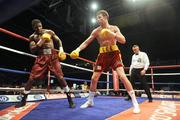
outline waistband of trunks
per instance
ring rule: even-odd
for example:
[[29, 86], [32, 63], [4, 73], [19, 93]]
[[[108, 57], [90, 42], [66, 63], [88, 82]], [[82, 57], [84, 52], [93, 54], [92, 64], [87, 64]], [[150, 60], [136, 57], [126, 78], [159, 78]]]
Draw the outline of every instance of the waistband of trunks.
[[100, 47], [99, 49], [99, 53], [104, 53], [116, 51], [119, 51], [119, 49], [117, 45], [110, 45], [112, 46], [108, 46]]
[[53, 49], [49, 48], [45, 49], [41, 49], [39, 52], [39, 55], [49, 55], [53, 54], [54, 50], [53, 52]]

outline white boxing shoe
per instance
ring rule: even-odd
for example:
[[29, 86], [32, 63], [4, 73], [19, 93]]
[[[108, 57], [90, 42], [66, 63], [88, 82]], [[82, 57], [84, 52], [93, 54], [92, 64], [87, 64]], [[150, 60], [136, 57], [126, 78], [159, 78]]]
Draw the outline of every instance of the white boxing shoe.
[[139, 105], [136, 105], [133, 110], [133, 113], [137, 114], [140, 113], [141, 109], [140, 111]]
[[87, 101], [82, 105], [81, 104], [80, 108], [86, 108], [94, 106], [94, 102], [92, 101]]

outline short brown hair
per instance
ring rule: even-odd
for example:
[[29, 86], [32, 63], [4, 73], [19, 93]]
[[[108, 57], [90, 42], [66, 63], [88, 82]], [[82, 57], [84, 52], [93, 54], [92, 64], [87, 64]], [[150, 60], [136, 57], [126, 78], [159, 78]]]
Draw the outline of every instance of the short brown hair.
[[96, 16], [100, 15], [101, 13], [102, 15], [107, 17], [107, 19], [109, 19], [109, 15], [107, 11], [105, 10], [99, 10], [96, 14]]

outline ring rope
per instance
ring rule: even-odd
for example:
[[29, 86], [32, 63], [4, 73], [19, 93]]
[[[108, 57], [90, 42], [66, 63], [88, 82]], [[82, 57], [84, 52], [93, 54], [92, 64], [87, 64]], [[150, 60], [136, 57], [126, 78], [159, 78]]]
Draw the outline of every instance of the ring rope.
[[[166, 84], [171, 85], [180, 85], [180, 83], [164, 83], [160, 82], [156, 82], [154, 83], [153, 84], [160, 85], [168, 85]], [[135, 84], [142, 84], [139, 82], [135, 82]], [[150, 81], [149, 83], [148, 81], [148, 84], [152, 84]]]
[[[37, 56], [27, 53], [13, 49], [6, 47], [0, 45], [0, 49], [1, 49], [9, 51], [23, 55], [33, 57], [35, 57], [33, 58], [37, 57]], [[63, 64], [62, 65], [74, 68], [87, 71], [92, 72], [93, 72], [93, 70], [81, 67], [68, 64], [62, 62], [59, 64]], [[165, 76], [174, 75], [180, 75], [180, 73], [153, 73], [154, 76], [160, 76], [167, 75]], [[146, 74], [147, 76], [151, 76], [153, 74]], [[103, 74], [108, 74], [104, 72], [103, 72]], [[108, 75], [113, 75], [111, 73]], [[129, 76], [129, 74], [126, 75]], [[159, 67], [161, 67], [160, 65]]]
[[[27, 38], [12, 32], [2, 28], [0, 28], [0, 32], [2, 32], [10, 35], [17, 38], [21, 39], [25, 41], [29, 42], [31, 41]], [[89, 60], [81, 57], [76, 58], [92, 64], [95, 64], [95, 62]], [[67, 52], [66, 54], [70, 56], [69, 52], [68, 54]], [[56, 49], [55, 49], [53, 50], [60, 51]]]
[[[18, 70], [14, 70], [5, 68], [0, 68], [0, 71], [6, 72], [10, 72], [20, 74], [28, 74], [31, 72], [22, 71]], [[82, 82], [86, 81], [87, 82], [91, 82], [91, 80], [79, 79], [75, 78], [65, 77], [66, 80], [74, 81], [78, 81]], [[180, 83], [163, 83], [157, 82], [159, 83], [153, 83], [156, 84], [166, 84], [170, 85], [171, 84], [172, 85], [177, 84], [175, 85], [180, 85]], [[105, 81], [104, 81], [99, 81], [99, 83], [109, 83]], [[136, 82], [136, 84], [140, 84], [140, 82]], [[52, 78], [54, 78], [56, 77], [51, 75]], [[153, 84], [149, 82], [148, 84]], [[112, 83], [112, 82], [108, 82], [110, 83]], [[170, 73], [169, 75], [171, 75]]]
[[[25, 89], [23, 88], [10, 88], [0, 87], [0, 91], [22, 91]], [[169, 93], [174, 94], [180, 94], [180, 91], [164, 91], [158, 90], [160, 91], [155, 90], [157, 91], [151, 91], [151, 93], [168, 93], [171, 94]], [[36, 91], [37, 92], [45, 92], [48, 90], [46, 89], [31, 89], [33, 93], [34, 92]], [[85, 90], [72, 90], [75, 92], [88, 92]], [[59, 92], [61, 90], [57, 90], [53, 89], [49, 91], [55, 92]], [[107, 91], [107, 89], [101, 89], [97, 89], [97, 91]], [[144, 92], [144, 90], [138, 90], [134, 89], [134, 91], [140, 92]], [[121, 91], [128, 91], [125, 89], [118, 89]], [[114, 91], [114, 89], [108, 89], [110, 91]]]
[[[20, 51], [10, 48], [3, 46], [0, 45], [0, 49], [6, 50], [12, 52], [27, 56], [29, 56], [35, 58], [38, 56], [34, 55]], [[62, 65], [67, 66], [73, 68], [87, 71], [92, 72], [93, 72], [93, 70], [81, 67], [68, 64], [61, 62], [59, 63]], [[113, 75], [109, 73], [110, 74], [103, 72], [101, 73], [108, 75]]]
[[[22, 71], [18, 70], [14, 70], [5, 68], [0, 68], [0, 71], [7, 72], [15, 73], [20, 74], [30, 74], [30, 72]], [[74, 80], [78, 81], [82, 81], [85, 82], [83, 81], [90, 82], [91, 82], [91, 80], [81, 79], [76, 78], [64, 77], [66, 80], [74, 81]], [[108, 83], [105, 81], [99, 81], [99, 83]], [[50, 77], [55, 78], [57, 77], [51, 75]], [[108, 82], [111, 83], [113, 82]]]
[[[29, 42], [29, 39], [20, 35], [17, 34], [5, 29], [1, 28], [0, 27], [0, 32], [2, 32], [8, 34], [17, 38], [19, 38], [28, 42]], [[156, 69], [159, 68], [157, 69], [170, 68], [178, 68], [176, 67], [180, 68], [180, 65], [167, 65], [163, 66], [149, 66], [149, 70], [151, 68]], [[77, 58], [79, 59], [92, 64], [95, 64], [95, 62], [91, 61], [81, 57]], [[125, 67], [125, 69], [129, 69], [129, 67]], [[67, 53], [65, 54], [69, 55], [71, 54]], [[54, 49], [58, 51], [60, 50]]]

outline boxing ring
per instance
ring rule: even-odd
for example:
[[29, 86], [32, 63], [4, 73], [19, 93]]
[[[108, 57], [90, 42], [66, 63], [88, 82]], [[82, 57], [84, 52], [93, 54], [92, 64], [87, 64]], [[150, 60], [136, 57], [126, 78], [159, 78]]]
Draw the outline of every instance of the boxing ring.
[[[180, 79], [180, 73], [176, 72], [165, 72], [162, 70], [175, 71], [180, 70], [180, 65], [170, 65], [166, 66], [150, 66], [147, 74], [148, 84], [150, 84], [153, 100], [152, 104], [147, 101], [147, 97], [144, 93], [144, 91], [139, 89], [134, 90], [141, 94], [137, 98], [141, 109], [141, 113], [137, 114], [132, 114], [132, 108], [131, 101], [124, 101], [124, 95], [127, 91], [122, 87], [122, 83], [116, 83], [115, 74], [112, 72], [103, 73], [103, 81], [101, 78], [97, 84], [103, 84], [101, 88], [100, 86], [97, 91], [97, 96], [94, 100], [95, 102], [95, 106], [90, 108], [85, 109], [81, 109], [80, 105], [84, 103], [88, 94], [88, 88], [89, 87], [85, 86], [90, 84], [90, 80], [80, 78], [67, 77], [65, 73], [65, 78], [67, 81], [72, 83], [71, 90], [74, 94], [73, 95], [76, 108], [70, 109], [67, 102], [66, 97], [62, 89], [51, 87], [51, 79], [55, 78], [49, 71], [47, 78], [46, 88], [32, 88], [31, 93], [28, 97], [28, 101], [27, 105], [21, 108], [15, 108], [14, 105], [22, 99], [20, 93], [24, 90], [23, 86], [16, 87], [4, 86], [0, 86], [0, 120], [29, 120], [33, 119], [38, 120], [50, 120], [48, 119], [57, 120], [91, 120], [92, 118], [96, 120], [105, 120], [103, 119], [112, 120], [174, 120], [180, 120], [180, 82], [176, 82]], [[17, 69], [1, 67], [0, 69], [0, 73], [5, 75], [9, 75], [8, 78], [11, 78], [11, 74], [18, 76], [26, 76], [25, 79], [29, 75], [29, 71], [17, 70]], [[31, 58], [35, 58], [37, 56], [18, 50], [17, 50], [0, 45], [0, 49], [3, 51], [7, 51], [24, 56]], [[89, 72], [93, 72], [93, 70], [88, 68], [81, 67], [69, 64], [62, 62], [59, 63], [65, 67], [69, 67], [72, 69], [84, 71]], [[0, 27], [0, 32], [4, 33], [22, 40], [29, 42], [27, 38], [20, 35], [4, 29]], [[94, 62], [80, 57], [78, 59], [91, 64], [94, 64]], [[162, 81], [166, 79], [165, 78], [176, 79], [170, 82]], [[113, 94], [113, 91], [119, 91], [118, 95]], [[156, 79], [164, 79], [158, 82]], [[140, 82], [136, 82], [137, 87]], [[129, 69], [130, 68], [126, 67], [125, 71]], [[80, 89], [76, 86], [79, 84]], [[164, 72], [157, 72], [159, 70]], [[69, 55], [68, 53], [65, 54]]]

